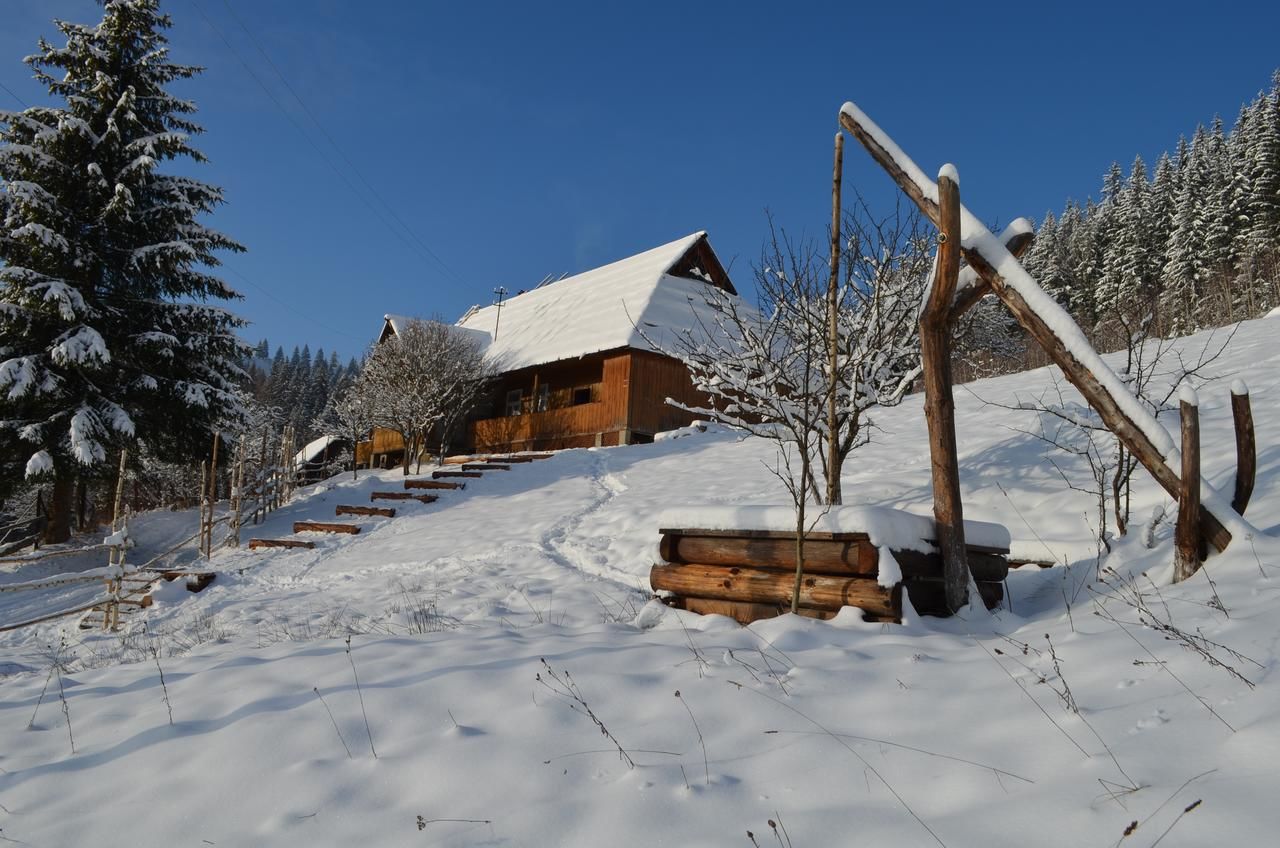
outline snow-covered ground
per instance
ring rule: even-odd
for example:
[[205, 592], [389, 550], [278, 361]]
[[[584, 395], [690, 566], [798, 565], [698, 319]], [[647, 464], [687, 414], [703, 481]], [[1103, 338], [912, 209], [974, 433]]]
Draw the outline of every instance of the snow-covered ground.
[[[1091, 496], [1068, 488], [1049, 459], [1083, 483], [1085, 470], [1034, 437], [1035, 415], [1003, 409], [1046, 391], [1050, 370], [973, 383], [956, 391], [966, 517], [1006, 525], [1017, 554], [1071, 565], [1011, 572], [1008, 609], [890, 625], [866, 624], [851, 610], [829, 623], [788, 616], [742, 628], [725, 618], [692, 616], [646, 602], [660, 516], [688, 506], [784, 503], [770, 445], [713, 428], [644, 446], [571, 451], [479, 479], [429, 505], [398, 503], [395, 519], [360, 519], [360, 536], [314, 536], [315, 550], [218, 552], [218, 581], [198, 595], [169, 584], [122, 635], [89, 634], [64, 620], [0, 635], [0, 837], [31, 845], [477, 845], [568, 846], [741, 845], [852, 845], [1272, 845], [1280, 822], [1280, 684], [1271, 679], [1280, 645], [1280, 372], [1275, 319], [1244, 323], [1200, 390], [1206, 478], [1229, 492], [1234, 475], [1228, 385], [1238, 377], [1249, 382], [1258, 426], [1259, 478], [1248, 519], [1257, 529], [1187, 583], [1170, 587], [1171, 522], [1142, 544], [1153, 508], [1168, 501], [1140, 471], [1131, 531], [1097, 571]], [[929, 513], [929, 470], [921, 398], [878, 414], [875, 440], [846, 465], [845, 501]], [[334, 504], [366, 502], [373, 489], [399, 487], [398, 471], [315, 485], [243, 538], [287, 536], [294, 519], [332, 520]], [[195, 528], [192, 513], [140, 516], [134, 531], [152, 549]], [[1140, 617], [1125, 596], [1200, 646], [1217, 664]], [[0, 583], [44, 577], [66, 565], [4, 570]], [[50, 678], [50, 654], [65, 638], [68, 673]], [[27, 599], [20, 615], [0, 593], [0, 620], [17, 620], [43, 602]], [[1180, 347], [1193, 356], [1210, 336], [1202, 333]]]

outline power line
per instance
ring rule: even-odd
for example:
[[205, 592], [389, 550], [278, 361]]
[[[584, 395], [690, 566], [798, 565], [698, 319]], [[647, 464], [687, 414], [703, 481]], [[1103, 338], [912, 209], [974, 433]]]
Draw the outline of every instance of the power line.
[[28, 104], [11, 89], [3, 83], [0, 83], [0, 89], [2, 89], [6, 92], [24, 108], [30, 108]]
[[[369, 209], [384, 225], [412, 250], [417, 250], [426, 258], [433, 258], [439, 263], [439, 259], [410, 242], [393, 224], [355, 185], [343, 170], [339, 168], [298, 121], [294, 118], [270, 89], [230, 42], [222, 31], [209, 17], [196, 0], [190, 0], [191, 4], [205, 21], [215, 32], [226, 47], [237, 59], [252, 79], [263, 91], [276, 107], [312, 147], [325, 163]], [[454, 273], [441, 263], [443, 269], [461, 283]]]
[[255, 283], [234, 267], [224, 265], [225, 268], [242, 281], [286, 309], [293, 315], [309, 322], [320, 328], [346, 337], [362, 344], [366, 343], [367, 339], [359, 338], [349, 333], [330, 326], [300, 311], [294, 306], [278, 297], [265, 288]]
[[463, 282], [443, 260], [403, 220], [370, 182], [364, 176], [358, 167], [338, 144], [293, 87], [256, 37], [235, 12], [228, 0], [223, 0], [223, 4], [232, 18], [250, 39], [259, 53], [320, 132], [369, 192], [377, 199], [396, 222], [451, 276], [459, 282]]

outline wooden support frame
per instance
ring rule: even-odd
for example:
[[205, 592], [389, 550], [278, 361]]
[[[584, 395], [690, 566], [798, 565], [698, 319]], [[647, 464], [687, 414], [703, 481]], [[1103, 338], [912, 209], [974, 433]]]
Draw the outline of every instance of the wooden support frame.
[[951, 365], [951, 306], [958, 282], [960, 267], [960, 210], [959, 187], [953, 171], [945, 170], [938, 178], [939, 212], [938, 250], [929, 294], [922, 310], [919, 325], [925, 397], [924, 402], [929, 439], [934, 512], [938, 546], [943, 558], [946, 607], [954, 613], [967, 603], [969, 577], [966, 556], [955, 428]]
[[[1103, 382], [1077, 359], [1046, 321], [1005, 278], [998, 269], [1005, 262], [1018, 262], [1003, 245], [994, 239], [980, 246], [961, 246], [961, 254], [966, 263], [1005, 305], [1023, 328], [1047, 354], [1121, 442], [1171, 496], [1178, 498], [1181, 488], [1178, 473], [1167, 464], [1161, 452], [1137, 423], [1130, 418]], [[854, 109], [843, 108], [839, 116], [840, 124], [858, 140], [872, 157], [894, 180], [900, 188], [937, 227], [941, 225], [941, 213], [938, 202], [927, 194], [896, 158], [881, 144], [879, 131], [874, 125], [864, 126]], [[1231, 533], [1219, 519], [1201, 505], [1198, 511], [1202, 534], [1218, 550], [1225, 550], [1231, 540]], [[905, 163], [915, 167], [900, 151], [896, 151]]]
[[1231, 390], [1231, 400], [1235, 438], [1237, 467], [1232, 505], [1232, 508], [1243, 517], [1253, 492], [1256, 476], [1256, 438], [1249, 394], [1246, 386], [1238, 380]]
[[1179, 506], [1175, 531], [1174, 583], [1190, 578], [1200, 568], [1203, 556], [1202, 547], [1203, 543], [1197, 518], [1200, 511], [1200, 445], [1198, 404], [1193, 397], [1183, 397], [1180, 402], [1181, 442], [1181, 464]]

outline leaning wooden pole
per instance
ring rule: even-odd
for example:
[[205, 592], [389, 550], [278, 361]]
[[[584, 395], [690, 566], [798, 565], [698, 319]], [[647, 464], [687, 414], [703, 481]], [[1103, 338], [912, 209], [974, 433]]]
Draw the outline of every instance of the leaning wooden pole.
[[1192, 576], [1200, 567], [1202, 559], [1202, 540], [1198, 518], [1200, 511], [1200, 450], [1198, 402], [1195, 392], [1185, 388], [1180, 397], [1181, 435], [1181, 467], [1178, 517], [1175, 532], [1175, 560], [1174, 583], [1179, 582]]
[[1242, 380], [1236, 380], [1231, 387], [1231, 397], [1236, 449], [1236, 475], [1232, 506], [1237, 513], [1243, 516], [1250, 500], [1254, 488], [1256, 476], [1256, 438], [1248, 388]]
[[830, 240], [829, 275], [827, 295], [827, 349], [828, 357], [827, 438], [828, 446], [826, 503], [834, 505], [842, 502], [838, 401], [839, 369], [839, 344], [838, 297], [841, 236], [843, 133], [837, 132], [835, 136], [832, 194], [832, 210]]
[[924, 402], [929, 438], [934, 511], [938, 547], [942, 556], [945, 597], [948, 609], [953, 613], [967, 604], [968, 570], [963, 525], [963, 509], [960, 491], [951, 368], [950, 324], [949, 317], [960, 268], [960, 205], [958, 179], [953, 168], [946, 166], [938, 179], [940, 206], [938, 245], [935, 272], [919, 323], [925, 397]]
[[[1010, 311], [1021, 326], [1059, 367], [1065, 376], [1098, 414], [1108, 428], [1171, 496], [1177, 498], [1180, 490], [1178, 474], [1165, 463], [1163, 453], [1137, 423], [1124, 411], [1122, 404], [1099, 378], [1080, 362], [1048, 323], [1005, 278], [997, 266], [1016, 261], [997, 240], [983, 238], [979, 246], [961, 246], [961, 256]], [[878, 128], [864, 117], [855, 117], [847, 104], [840, 114], [841, 123], [896, 182], [902, 190], [937, 227], [941, 220], [937, 201], [929, 196], [881, 142]], [[1226, 550], [1232, 535], [1216, 516], [1202, 507], [1200, 513], [1201, 532], [1217, 550]], [[897, 149], [896, 154], [914, 170], [919, 170]]]

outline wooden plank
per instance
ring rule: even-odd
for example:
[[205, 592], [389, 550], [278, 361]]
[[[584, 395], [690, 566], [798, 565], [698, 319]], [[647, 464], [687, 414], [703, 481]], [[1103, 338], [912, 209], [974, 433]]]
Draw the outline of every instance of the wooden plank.
[[390, 518], [396, 516], [396, 510], [392, 508], [368, 506], [350, 505], [336, 505], [334, 514], [338, 516], [345, 515], [378, 516]]
[[[655, 565], [651, 570], [650, 579], [653, 590], [670, 591], [682, 596], [757, 603], [791, 605], [794, 575], [785, 572], [749, 568], [685, 564], [681, 565]], [[801, 580], [800, 605], [809, 608], [835, 611], [844, 606], [857, 606], [874, 615], [897, 617], [899, 612], [900, 591], [879, 586], [874, 580], [856, 577], [852, 578], [807, 574]]]
[[453, 482], [443, 480], [425, 479], [419, 479], [415, 480], [404, 480], [404, 486], [405, 490], [418, 489], [441, 490], [459, 490], [465, 488], [465, 483]]
[[464, 471], [506, 471], [510, 470], [510, 464], [479, 462], [465, 463], [461, 466]]
[[357, 525], [320, 522], [300, 521], [293, 524], [293, 533], [312, 532], [321, 532], [354, 535], [361, 532], [361, 527]]
[[483, 474], [477, 471], [450, 471], [439, 470], [432, 472], [432, 479], [470, 478], [475, 479], [481, 478]]
[[426, 504], [432, 503], [439, 499], [437, 495], [421, 495], [410, 492], [402, 491], [375, 491], [370, 494], [370, 500], [414, 500]]
[[[1080, 363], [1048, 324], [1003, 277], [992, 262], [977, 249], [962, 247], [962, 257], [992, 289], [1022, 327], [1045, 352], [1097, 413], [1107, 427], [1172, 497], [1177, 498], [1179, 491], [1178, 474], [1164, 462], [1163, 456], [1139, 426], [1126, 415], [1120, 405], [1098, 378]], [[938, 204], [928, 198], [879, 142], [850, 115], [842, 110], [839, 119], [842, 125], [858, 139], [872, 156], [936, 227], [941, 222]], [[1202, 505], [1199, 518], [1203, 533], [1218, 550], [1225, 550], [1231, 540], [1231, 533]]]
[[263, 539], [259, 538], [250, 540], [249, 545], [250, 550], [265, 548], [299, 548], [312, 549], [316, 547], [314, 542], [298, 540], [278, 539]]

